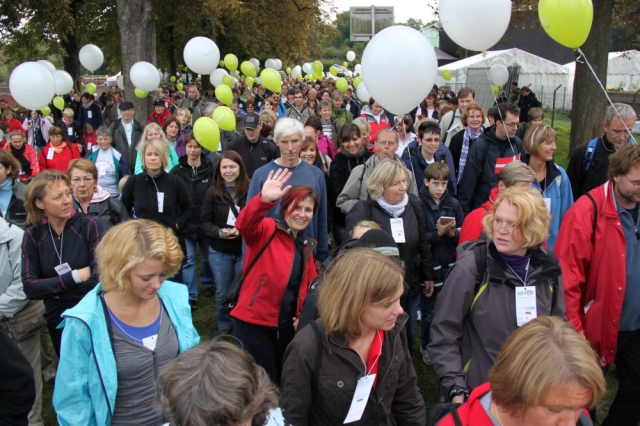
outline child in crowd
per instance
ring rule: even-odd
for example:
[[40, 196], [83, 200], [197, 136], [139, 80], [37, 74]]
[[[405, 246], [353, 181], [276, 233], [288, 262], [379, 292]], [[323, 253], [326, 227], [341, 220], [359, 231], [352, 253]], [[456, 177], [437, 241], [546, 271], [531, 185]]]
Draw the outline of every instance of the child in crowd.
[[528, 114], [528, 118], [529, 122], [524, 124], [521, 128], [517, 130], [516, 136], [523, 140], [526, 133], [529, 127], [535, 124], [543, 124], [544, 116], [544, 110], [539, 107], [534, 107], [529, 110]]
[[[336, 119], [337, 123], [337, 128], [338, 132], [343, 125], [347, 123], [351, 123], [353, 121], [353, 117], [352, 113], [343, 106], [343, 94], [338, 90], [334, 90], [331, 95], [332, 111], [331, 116]], [[337, 138], [337, 134], [333, 138], [335, 141]]]
[[83, 152], [90, 153], [93, 147], [97, 144], [95, 132], [91, 124], [84, 124], [82, 129], [83, 133], [83, 138], [85, 146], [85, 151]]
[[435, 291], [431, 297], [427, 297], [420, 293], [421, 327], [422, 331], [421, 348], [423, 360], [427, 365], [431, 365], [431, 361], [426, 350], [429, 340], [430, 327], [433, 316], [437, 295], [441, 289], [449, 268], [455, 263], [460, 227], [464, 219], [463, 211], [458, 201], [449, 194], [447, 187], [452, 174], [448, 166], [441, 162], [435, 162], [426, 167], [424, 174], [424, 186], [419, 192], [420, 202], [424, 212], [433, 261], [434, 273], [434, 285]]
[[335, 117], [332, 116], [332, 103], [329, 101], [321, 101], [319, 104], [319, 111], [322, 124], [322, 133], [328, 138], [332, 141], [337, 140], [338, 136], [338, 123]]

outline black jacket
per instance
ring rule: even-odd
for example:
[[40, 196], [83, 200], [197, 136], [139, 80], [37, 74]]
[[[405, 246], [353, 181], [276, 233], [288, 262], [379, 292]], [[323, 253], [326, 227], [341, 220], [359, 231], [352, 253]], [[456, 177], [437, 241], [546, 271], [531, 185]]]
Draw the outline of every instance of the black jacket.
[[523, 123], [529, 123], [528, 114], [530, 109], [534, 107], [541, 107], [542, 104], [538, 101], [534, 93], [532, 92], [527, 96], [521, 95], [518, 105], [520, 108], [520, 121]]
[[584, 194], [608, 181], [609, 158], [615, 151], [614, 145], [607, 140], [606, 135], [602, 135], [598, 139], [594, 153], [588, 170], [585, 170], [585, 154], [589, 143], [576, 147], [571, 155], [569, 163], [566, 171], [572, 187], [574, 201]]
[[[334, 193], [336, 197], [341, 193], [353, 169], [359, 165], [365, 164], [366, 160], [374, 154], [374, 153], [365, 150], [362, 156], [358, 157], [350, 157], [341, 152], [337, 153], [335, 157], [331, 162], [330, 167], [330, 182]], [[345, 216], [339, 207], [334, 203], [330, 206], [333, 212], [333, 216], [332, 219], [334, 224], [341, 226], [345, 225]]]
[[[123, 189], [122, 201], [127, 211], [131, 214], [135, 213], [135, 217], [148, 219], [164, 225], [173, 230], [179, 236], [193, 217], [194, 207], [187, 187], [183, 180], [162, 170], [160, 174], [152, 178], [146, 172], [136, 175], [130, 176]], [[158, 193], [163, 193], [163, 212], [158, 212]]]
[[236, 138], [227, 148], [230, 150], [236, 151], [243, 159], [249, 178], [251, 178], [256, 170], [274, 159], [278, 158], [280, 155], [278, 147], [272, 142], [260, 136], [258, 141], [255, 143], [250, 143], [246, 135]]
[[[405, 265], [405, 279], [410, 286], [413, 295], [419, 294], [423, 282], [434, 278], [432, 258], [424, 214], [418, 198], [412, 194], [408, 194], [409, 200], [404, 212], [399, 216], [403, 221], [406, 242], [397, 244], [402, 259]], [[386, 211], [375, 200], [369, 199], [357, 203], [348, 214], [346, 218], [346, 229], [352, 229], [359, 222], [363, 220], [370, 220], [376, 222], [385, 231], [392, 234], [390, 220], [392, 216]]]
[[74, 196], [73, 201], [73, 206], [75, 210], [90, 217], [97, 217], [101, 222], [105, 232], [114, 226], [129, 219], [130, 217], [121, 201], [120, 201], [115, 198], [111, 198], [98, 202], [93, 202], [89, 204], [88, 211], [84, 212], [82, 208]]
[[200, 221], [202, 232], [209, 237], [209, 243], [211, 248], [217, 251], [230, 254], [239, 255], [242, 253], [242, 238], [228, 239], [223, 239], [218, 235], [221, 228], [233, 228], [227, 222], [230, 209], [229, 204], [233, 203], [241, 208], [238, 212], [246, 205], [247, 193], [240, 196], [235, 202], [229, 192], [225, 187], [224, 194], [224, 199], [220, 199], [213, 191], [213, 186], [206, 193], [202, 207]]
[[192, 218], [182, 231], [182, 236], [193, 241], [204, 234], [197, 219], [199, 218], [202, 205], [206, 194], [211, 184], [213, 175], [213, 167], [206, 154], [201, 154], [201, 166], [197, 168], [193, 168], [188, 164], [186, 156], [180, 157], [178, 165], [174, 166], [170, 173], [182, 179], [189, 191], [190, 197], [194, 205], [194, 210]]
[[[457, 132], [450, 140], [449, 149], [451, 153], [453, 161], [455, 174], [451, 173], [451, 178], [455, 182], [457, 177], [459, 173], [460, 162], [464, 140], [464, 135], [465, 131], [464, 129]], [[472, 146], [476, 139], [469, 139], [469, 152]]]
[[8, 334], [0, 331], [0, 365], [2, 365], [2, 370], [0, 373], [0, 417], [4, 426], [28, 426], [28, 415], [33, 405], [36, 394], [33, 369], [18, 346], [14, 342]]

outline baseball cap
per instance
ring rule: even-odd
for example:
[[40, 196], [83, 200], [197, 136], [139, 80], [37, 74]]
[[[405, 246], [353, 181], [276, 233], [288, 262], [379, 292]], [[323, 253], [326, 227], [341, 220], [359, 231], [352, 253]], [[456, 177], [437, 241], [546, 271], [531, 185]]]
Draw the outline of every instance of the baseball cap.
[[251, 113], [247, 114], [244, 120], [244, 127], [249, 129], [254, 130], [259, 126], [260, 122], [260, 116], [256, 113]]
[[119, 106], [119, 110], [133, 109], [134, 107], [133, 103], [129, 101], [123, 101]]

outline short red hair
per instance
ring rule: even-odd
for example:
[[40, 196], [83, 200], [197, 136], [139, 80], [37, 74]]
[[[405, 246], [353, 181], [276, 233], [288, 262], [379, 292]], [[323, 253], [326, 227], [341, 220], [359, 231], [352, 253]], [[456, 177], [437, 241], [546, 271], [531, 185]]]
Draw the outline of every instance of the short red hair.
[[301, 201], [310, 198], [314, 201], [314, 206], [313, 208], [314, 216], [317, 209], [319, 200], [315, 191], [307, 185], [295, 185], [283, 196], [280, 207], [280, 214], [284, 219], [288, 212], [296, 208]]

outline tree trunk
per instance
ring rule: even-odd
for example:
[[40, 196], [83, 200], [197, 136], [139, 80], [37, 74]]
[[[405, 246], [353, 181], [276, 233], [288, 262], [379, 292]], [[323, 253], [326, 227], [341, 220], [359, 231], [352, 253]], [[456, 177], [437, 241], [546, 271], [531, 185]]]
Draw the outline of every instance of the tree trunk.
[[[64, 70], [70, 74], [74, 82], [74, 89], [78, 91], [81, 86], [80, 83], [80, 77], [81, 65], [79, 59], [79, 50], [80, 50], [77, 39], [74, 34], [67, 34], [66, 40], [63, 39], [59, 42], [63, 49], [67, 54], [67, 56], [63, 57]], [[69, 94], [67, 93], [60, 93], [61, 96]]]
[[179, 77], [179, 75], [176, 75], [177, 65], [175, 54], [176, 54], [175, 38], [174, 34], [175, 30], [175, 25], [171, 24], [168, 29], [169, 33], [169, 42], [167, 56], [168, 54], [169, 70], [169, 75]]
[[140, 61], [145, 61], [157, 66], [156, 55], [156, 33], [152, 0], [117, 0], [117, 10], [120, 36], [121, 40], [122, 72], [125, 88], [125, 97], [134, 104], [135, 119], [144, 124], [152, 108], [152, 98], [156, 95], [151, 93], [146, 99], [139, 99], [134, 94], [134, 88], [129, 76], [129, 71], [132, 65]]
[[[603, 133], [602, 123], [607, 103], [605, 95], [588, 67], [586, 63], [577, 62], [576, 66], [572, 104], [572, 119], [569, 156], [577, 146], [584, 144], [594, 137]], [[594, 69], [600, 81], [606, 84], [608, 60], [608, 53], [611, 36], [611, 26], [612, 14], [615, 0], [593, 0], [594, 12], [594, 19], [590, 34], [585, 43], [581, 48]]]

